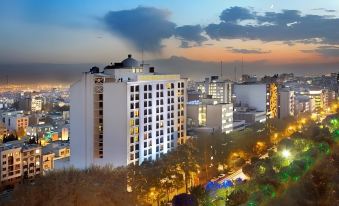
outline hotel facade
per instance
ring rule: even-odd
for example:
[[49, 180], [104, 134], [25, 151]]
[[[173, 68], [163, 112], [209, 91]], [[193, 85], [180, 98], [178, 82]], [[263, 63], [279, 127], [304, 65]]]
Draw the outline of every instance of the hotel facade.
[[185, 141], [186, 137], [186, 80], [180, 78], [180, 75], [162, 75], [154, 73], [154, 68], [145, 69], [130, 55], [124, 61], [106, 67], [102, 73], [98, 68], [92, 68], [90, 72], [84, 73], [81, 80], [71, 86], [71, 105], [70, 118], [71, 124], [70, 129], [71, 133], [70, 144], [72, 153], [71, 158], [71, 164], [78, 168], [86, 168], [92, 165], [100, 165], [125, 166], [131, 164], [139, 164], [147, 160], [155, 160]]

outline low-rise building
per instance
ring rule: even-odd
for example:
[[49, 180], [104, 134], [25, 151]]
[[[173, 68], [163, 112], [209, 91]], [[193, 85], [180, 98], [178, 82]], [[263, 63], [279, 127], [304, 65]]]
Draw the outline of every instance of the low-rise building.
[[22, 156], [22, 160], [23, 178], [26, 179], [30, 179], [41, 174], [42, 174], [42, 164], [41, 147], [37, 145], [23, 145], [22, 148], [21, 152]]
[[279, 90], [279, 118], [283, 118], [291, 116], [294, 116], [295, 111], [295, 96], [294, 91], [289, 91], [291, 90], [285, 88]]
[[10, 112], [6, 112], [2, 113], [1, 118], [2, 116], [2, 121], [5, 125], [8, 130], [13, 131], [19, 132], [20, 131], [24, 131], [25, 133], [27, 126], [28, 128], [29, 120], [28, 116], [24, 115], [23, 111], [12, 111]]
[[42, 170], [41, 168], [42, 166], [41, 147], [39, 145], [31, 144], [27, 144], [22, 141], [11, 141], [0, 146], [0, 155], [1, 159], [0, 164], [0, 177], [1, 185], [13, 185], [25, 179], [31, 179], [41, 174]]
[[198, 127], [204, 127], [213, 128], [213, 131], [219, 131], [223, 133], [229, 133], [234, 130], [233, 129], [233, 104], [229, 103], [219, 104], [207, 104], [201, 103], [203, 104], [193, 105], [188, 105], [187, 108], [187, 116], [191, 119], [193, 123], [192, 124]]
[[5, 125], [1, 122], [0, 123], [0, 138], [2, 141], [3, 137], [7, 136], [8, 132], [8, 131]]
[[256, 111], [255, 109], [251, 109], [246, 107], [239, 107], [235, 108], [234, 114], [233, 116], [234, 120], [238, 121], [243, 120], [246, 122], [246, 125], [250, 125], [259, 122], [257, 123], [262, 123], [266, 122], [267, 116], [265, 111]]
[[45, 174], [49, 171], [52, 171], [54, 168], [54, 164], [55, 154], [53, 152], [49, 152], [42, 155], [43, 172], [43, 174]]

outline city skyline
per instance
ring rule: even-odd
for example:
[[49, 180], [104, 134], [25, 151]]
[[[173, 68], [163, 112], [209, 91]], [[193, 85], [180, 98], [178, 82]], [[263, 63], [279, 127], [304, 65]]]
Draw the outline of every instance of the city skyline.
[[[339, 49], [337, 40], [339, 24], [338, 12], [339, 4], [334, 1], [315, 1], [311, 3], [304, 1], [293, 2], [289, 1], [215, 1], [211, 2], [199, 1], [172, 2], [168, 1], [133, 1], [119, 2], [101, 1], [100, 4], [93, 1], [33, 1], [1, 1], [0, 25], [4, 28], [0, 35], [1, 40], [0, 55], [0, 70], [5, 74], [11, 74], [19, 71], [25, 73], [45, 73], [43, 79], [49, 79], [49, 71], [53, 75], [58, 73], [70, 75], [84, 71], [94, 65], [104, 66], [117, 59], [121, 59], [130, 53], [141, 61], [143, 55], [144, 60], [170, 73], [178, 71], [186, 76], [203, 72], [211, 74], [218, 72], [220, 61], [224, 62], [225, 74], [233, 76], [234, 66], [240, 66], [242, 59], [245, 64], [245, 72], [260, 75], [286, 72], [294, 72], [298, 74], [311, 74], [330, 73], [339, 67]], [[65, 81], [62, 77], [57, 81]], [[178, 68], [172, 68], [176, 64]], [[67, 82], [73, 82], [72, 78]]]

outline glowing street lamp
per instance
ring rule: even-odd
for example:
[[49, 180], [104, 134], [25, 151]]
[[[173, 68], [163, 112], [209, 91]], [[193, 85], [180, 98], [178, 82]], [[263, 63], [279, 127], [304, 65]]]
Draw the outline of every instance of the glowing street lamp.
[[282, 156], [285, 158], [289, 158], [291, 155], [290, 151], [288, 150], [283, 150], [282, 152]]

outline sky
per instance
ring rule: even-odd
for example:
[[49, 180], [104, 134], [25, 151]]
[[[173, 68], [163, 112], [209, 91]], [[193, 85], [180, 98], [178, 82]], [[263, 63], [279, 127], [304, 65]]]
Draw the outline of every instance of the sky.
[[[339, 0], [333, 0], [211, 0], [113, 0], [0, 0], [0, 69], [1, 73], [20, 72], [27, 68], [41, 72], [56, 71], [56, 65], [62, 65], [62, 71], [74, 70], [74, 66], [67, 69], [67, 65], [81, 65], [85, 67], [96, 64], [103, 65], [122, 60], [130, 53], [137, 59], [141, 59], [142, 53], [145, 60], [171, 71], [186, 70], [182, 73], [198, 72], [192, 62], [204, 64], [206, 71], [215, 69], [218, 62], [223, 61], [229, 72], [243, 60], [249, 73], [282, 73], [285, 69], [302, 74], [336, 71], [339, 67]], [[171, 68], [170, 62], [178, 66], [184, 68]], [[41, 65], [37, 70], [33, 67], [37, 64]], [[53, 68], [48, 67], [52, 64]]]

